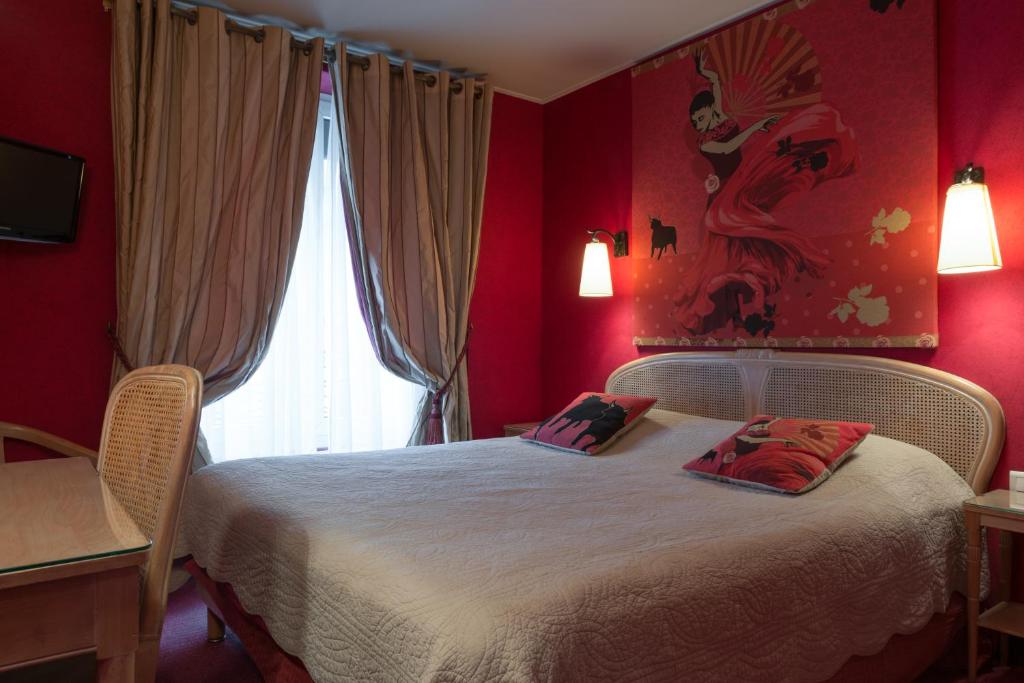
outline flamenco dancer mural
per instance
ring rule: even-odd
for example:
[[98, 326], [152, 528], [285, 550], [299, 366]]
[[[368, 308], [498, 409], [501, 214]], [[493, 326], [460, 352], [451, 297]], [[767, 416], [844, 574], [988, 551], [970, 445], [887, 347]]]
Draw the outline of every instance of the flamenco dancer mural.
[[936, 102], [934, 58], [934, 2], [907, 3], [898, 13], [879, 14], [867, 0], [793, 0], [633, 69], [633, 204], [636, 344], [645, 345], [825, 346], [933, 346], [937, 344], [935, 259], [936, 255]]

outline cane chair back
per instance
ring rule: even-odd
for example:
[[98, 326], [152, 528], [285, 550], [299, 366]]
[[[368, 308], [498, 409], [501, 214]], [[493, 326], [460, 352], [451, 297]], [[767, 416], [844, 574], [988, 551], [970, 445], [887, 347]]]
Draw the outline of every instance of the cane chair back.
[[142, 531], [153, 540], [141, 587], [140, 642], [159, 640], [166, 604], [167, 587], [180, 508], [196, 442], [202, 398], [202, 377], [195, 369], [177, 365], [163, 365], [143, 368], [129, 373], [115, 385], [108, 402], [99, 450], [97, 469], [109, 488]]

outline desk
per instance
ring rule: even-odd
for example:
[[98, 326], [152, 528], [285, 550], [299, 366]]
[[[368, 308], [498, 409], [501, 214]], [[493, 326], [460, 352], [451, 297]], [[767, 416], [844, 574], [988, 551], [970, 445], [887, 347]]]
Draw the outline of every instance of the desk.
[[138, 646], [140, 568], [146, 561], [150, 543], [101, 480], [91, 462], [81, 457], [0, 464], [0, 671], [80, 654], [96, 653], [98, 682], [134, 681], [134, 653]]

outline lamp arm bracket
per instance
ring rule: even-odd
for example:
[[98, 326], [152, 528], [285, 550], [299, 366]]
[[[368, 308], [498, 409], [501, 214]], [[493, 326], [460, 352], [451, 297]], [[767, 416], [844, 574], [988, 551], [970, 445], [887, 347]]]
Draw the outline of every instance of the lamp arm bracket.
[[954, 174], [954, 183], [958, 184], [969, 183], [985, 183], [985, 172], [983, 167], [974, 166], [973, 162], [968, 162], [967, 166], [962, 169], [957, 170]]
[[593, 241], [597, 241], [598, 234], [604, 234], [611, 238], [613, 245], [613, 255], [616, 257], [628, 256], [628, 233], [624, 230], [613, 233], [604, 229], [587, 230]]

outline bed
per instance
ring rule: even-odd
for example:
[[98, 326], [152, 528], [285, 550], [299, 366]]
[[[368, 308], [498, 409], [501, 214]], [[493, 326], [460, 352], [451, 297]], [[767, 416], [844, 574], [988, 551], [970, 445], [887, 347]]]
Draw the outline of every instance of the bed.
[[[868, 357], [741, 350], [733, 353], [673, 353], [644, 358], [617, 369], [607, 380], [608, 392], [657, 396], [658, 407], [604, 455], [573, 456], [511, 438], [362, 454], [256, 459], [207, 467], [191, 478], [181, 534], [212, 605], [241, 612], [288, 659], [292, 674], [317, 680], [557, 680], [850, 681], [850, 671], [880, 671], [872, 662], [902, 637], [904, 653], [923, 653], [913, 667], [893, 667], [893, 680], [909, 680], [941, 650], [942, 619], [964, 580], [965, 542], [959, 502], [986, 487], [1002, 446], [1003, 412], [991, 394], [963, 379], [916, 365]], [[679, 468], [757, 414], [873, 422], [877, 427], [833, 478], [801, 497], [785, 496], [692, 477]]]

